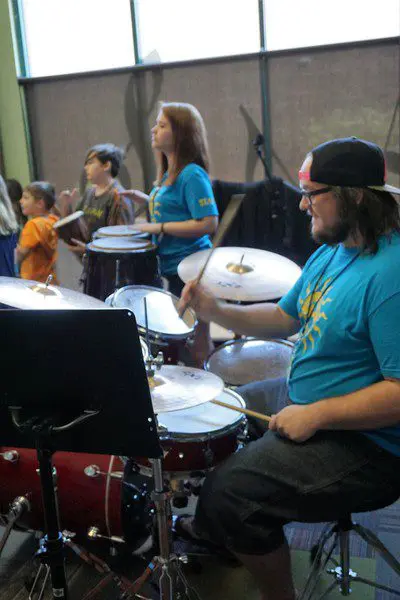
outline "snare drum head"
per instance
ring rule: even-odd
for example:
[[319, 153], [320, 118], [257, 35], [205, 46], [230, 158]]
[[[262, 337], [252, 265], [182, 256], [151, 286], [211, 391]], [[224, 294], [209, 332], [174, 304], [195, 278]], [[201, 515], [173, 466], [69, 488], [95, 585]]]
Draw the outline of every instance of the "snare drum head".
[[130, 237], [141, 234], [141, 231], [135, 230], [133, 225], [117, 225], [115, 226], [108, 226], [99, 228], [96, 232], [97, 237]]
[[145, 239], [137, 239], [133, 237], [129, 238], [119, 237], [102, 237], [91, 242], [87, 245], [88, 249], [103, 252], [117, 253], [126, 252], [133, 252], [144, 249], [152, 245]]
[[144, 301], [146, 298], [148, 325], [149, 333], [165, 339], [182, 338], [188, 337], [194, 330], [196, 323], [196, 316], [192, 309], [186, 309], [182, 319], [178, 316], [177, 305], [179, 301], [177, 297], [166, 291], [148, 286], [138, 286], [132, 285], [119, 289], [114, 295], [112, 303], [114, 307], [130, 309], [134, 313], [138, 327], [144, 330], [146, 326], [145, 313], [145, 305]]
[[290, 365], [293, 348], [293, 344], [286, 340], [264, 340], [248, 338], [240, 340], [233, 340], [222, 345], [211, 354], [206, 365], [206, 369], [222, 378], [225, 384], [234, 386], [243, 385], [251, 382], [282, 377], [286, 377]]
[[[212, 403], [208, 402], [191, 408], [165, 413], [159, 416], [158, 421], [159, 425], [167, 428], [171, 437], [190, 434], [194, 436], [198, 434], [210, 433], [210, 434], [235, 427], [244, 419], [244, 415], [235, 411]], [[226, 389], [215, 398], [240, 408], [245, 408], [244, 400], [233, 390]]]

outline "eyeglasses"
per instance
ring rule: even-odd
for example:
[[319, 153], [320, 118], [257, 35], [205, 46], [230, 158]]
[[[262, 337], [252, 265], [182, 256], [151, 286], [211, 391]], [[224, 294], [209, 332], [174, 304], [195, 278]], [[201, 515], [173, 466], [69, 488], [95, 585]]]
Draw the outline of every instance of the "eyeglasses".
[[300, 190], [303, 198], [304, 196], [308, 201], [309, 205], [312, 206], [313, 202], [312, 198], [321, 194], [323, 194], [327, 193], [332, 190], [332, 186], [328, 186], [323, 188], [315, 190], [309, 191], [307, 191], [301, 188]]

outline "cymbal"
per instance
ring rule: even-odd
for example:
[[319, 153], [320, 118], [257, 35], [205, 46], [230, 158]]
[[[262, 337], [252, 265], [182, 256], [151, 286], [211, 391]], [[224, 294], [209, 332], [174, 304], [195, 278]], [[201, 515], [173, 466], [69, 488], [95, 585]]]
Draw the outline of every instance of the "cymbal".
[[[250, 302], [265, 301], [279, 298], [289, 291], [301, 274], [301, 268], [292, 261], [276, 253], [258, 249], [241, 247], [222, 247], [216, 249], [213, 254], [202, 278], [202, 285], [213, 293], [217, 298], [234, 301], [245, 301]], [[211, 250], [203, 250], [185, 258], [178, 266], [178, 274], [185, 283], [197, 277]]]
[[171, 365], [164, 365], [149, 381], [152, 399], [153, 407], [155, 414], [185, 409], [208, 402], [220, 394], [223, 390], [224, 384], [221, 378], [211, 373], [191, 367]]
[[35, 281], [10, 277], [0, 277], [0, 303], [12, 308], [21, 309], [108, 309], [107, 305], [101, 301], [92, 297], [79, 292], [58, 286], [47, 285]]

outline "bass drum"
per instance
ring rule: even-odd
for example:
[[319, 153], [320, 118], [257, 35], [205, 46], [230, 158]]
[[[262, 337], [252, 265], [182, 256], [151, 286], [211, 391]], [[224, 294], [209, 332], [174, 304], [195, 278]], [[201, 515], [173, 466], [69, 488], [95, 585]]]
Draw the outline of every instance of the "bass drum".
[[[151, 536], [153, 521], [153, 509], [149, 497], [151, 481], [134, 473], [126, 460], [120, 457], [107, 455], [60, 452], [56, 452], [53, 457], [54, 472], [57, 484], [57, 493], [61, 528], [73, 532], [80, 538], [85, 538], [92, 527], [102, 536], [122, 538], [127, 544], [131, 552], [142, 547]], [[0, 514], [6, 517], [11, 502], [18, 496], [24, 496], [29, 500], [30, 508], [17, 523], [20, 527], [43, 531], [44, 525], [40, 480], [36, 451], [32, 449], [0, 447]]]

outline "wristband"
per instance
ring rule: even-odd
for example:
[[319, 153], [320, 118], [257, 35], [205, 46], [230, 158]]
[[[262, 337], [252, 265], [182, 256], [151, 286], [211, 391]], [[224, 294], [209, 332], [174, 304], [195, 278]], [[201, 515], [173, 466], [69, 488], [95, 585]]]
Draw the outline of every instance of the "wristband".
[[164, 233], [164, 223], [161, 223], [160, 235]]

